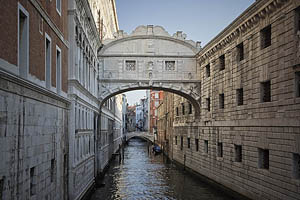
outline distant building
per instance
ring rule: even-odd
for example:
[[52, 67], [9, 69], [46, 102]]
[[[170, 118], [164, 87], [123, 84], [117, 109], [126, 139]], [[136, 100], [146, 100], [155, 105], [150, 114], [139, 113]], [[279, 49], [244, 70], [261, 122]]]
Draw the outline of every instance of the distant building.
[[163, 91], [160, 91], [150, 90], [150, 128], [149, 132], [153, 134], [156, 132], [157, 127], [158, 113], [157, 108], [162, 100], [163, 98]]
[[127, 122], [125, 123], [127, 123], [126, 127], [127, 125], [127, 132], [131, 132], [136, 131], [136, 107], [135, 105], [133, 106], [128, 106], [127, 109], [127, 114], [126, 119], [127, 117]]

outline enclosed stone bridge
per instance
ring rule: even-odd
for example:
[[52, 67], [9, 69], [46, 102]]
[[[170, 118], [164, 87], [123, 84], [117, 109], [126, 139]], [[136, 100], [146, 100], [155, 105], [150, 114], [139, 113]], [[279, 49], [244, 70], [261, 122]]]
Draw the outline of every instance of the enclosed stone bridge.
[[125, 134], [126, 138], [126, 141], [128, 141], [132, 138], [136, 137], [149, 141], [153, 143], [154, 141], [154, 135], [149, 133], [150, 132], [140, 132], [136, 131], [134, 132], [128, 132]]
[[200, 42], [196, 43], [190, 40], [186, 40], [186, 35], [179, 31], [172, 36], [160, 26], [155, 26], [150, 25], [146, 26], [139, 26], [129, 35], [121, 31], [117, 32], [114, 40], [106, 40], [103, 47], [99, 52], [98, 56], [100, 60], [100, 75], [101, 83], [99, 87], [101, 105], [109, 98], [115, 95], [132, 90], [146, 89], [161, 90], [171, 92], [182, 96], [189, 100], [194, 106], [196, 116], [200, 111], [200, 75], [195, 56], [200, 49]]

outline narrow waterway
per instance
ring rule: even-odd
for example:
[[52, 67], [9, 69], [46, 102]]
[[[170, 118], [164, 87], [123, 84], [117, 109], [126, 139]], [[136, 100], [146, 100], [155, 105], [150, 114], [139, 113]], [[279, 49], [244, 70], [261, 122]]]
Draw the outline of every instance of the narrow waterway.
[[229, 196], [223, 192], [213, 188], [187, 172], [181, 170], [174, 165], [170, 163], [161, 155], [154, 156], [153, 154], [148, 155], [147, 142], [140, 139], [131, 139], [128, 145], [125, 149], [125, 160], [120, 165], [118, 156], [112, 163], [104, 179], [105, 186], [96, 190], [91, 199], [94, 200], [110, 200], [153, 199], [171, 199], [194, 200], [198, 199], [205, 200], [213, 200], [211, 199], [223, 200], [236, 199]]

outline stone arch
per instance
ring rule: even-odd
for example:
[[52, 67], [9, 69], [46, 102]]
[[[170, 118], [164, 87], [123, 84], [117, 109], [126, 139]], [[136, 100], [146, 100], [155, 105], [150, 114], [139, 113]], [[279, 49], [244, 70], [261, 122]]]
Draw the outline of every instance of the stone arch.
[[125, 86], [121, 88], [115, 88], [110, 90], [109, 92], [102, 96], [100, 103], [100, 109], [104, 103], [110, 98], [114, 96], [125, 92], [137, 90], [148, 90], [146, 89], [159, 90], [169, 92], [176, 94], [185, 98], [193, 105], [195, 112], [195, 116], [199, 116], [200, 114], [200, 98], [196, 93], [192, 94], [182, 88], [177, 88], [158, 86], [151, 86], [151, 87], [144, 85], [131, 86], [133, 85], [129, 86]]

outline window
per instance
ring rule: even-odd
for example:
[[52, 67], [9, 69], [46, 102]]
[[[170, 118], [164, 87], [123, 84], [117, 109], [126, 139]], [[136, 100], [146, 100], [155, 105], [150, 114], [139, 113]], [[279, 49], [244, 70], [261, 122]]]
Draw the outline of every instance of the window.
[[59, 47], [56, 47], [56, 81], [57, 93], [60, 94], [61, 92], [61, 86], [62, 88], [61, 83], [62, 80], [61, 75], [62, 70], [61, 67], [61, 51]]
[[37, 179], [36, 181], [35, 167], [31, 167], [33, 168], [30, 168], [30, 195], [32, 196], [36, 194], [36, 185], [37, 183], [36, 184]]
[[51, 165], [50, 172], [50, 176], [51, 182], [53, 182], [55, 177], [55, 159], [51, 159]]
[[175, 61], [165, 61], [165, 70], [168, 71], [174, 71], [175, 69]]
[[50, 89], [51, 87], [51, 40], [49, 36], [45, 33], [45, 74], [46, 88]]
[[262, 82], [261, 85], [261, 102], [270, 102], [271, 100], [271, 86], [270, 81], [265, 81], [267, 82]]
[[176, 116], [179, 116], [179, 109], [180, 108], [176, 107]]
[[0, 199], [3, 199], [3, 195], [4, 183], [4, 177], [0, 179]]
[[180, 149], [183, 150], [183, 136], [181, 136], [181, 144]]
[[204, 140], [204, 151], [207, 155], [208, 153], [208, 140]]
[[220, 71], [224, 70], [225, 68], [225, 55], [224, 54], [219, 57]]
[[21, 77], [26, 78], [27, 78], [27, 75], [29, 67], [29, 15], [27, 11], [20, 5], [22, 4], [18, 4], [18, 59], [19, 73]]
[[295, 23], [296, 21], [295, 28], [296, 26], [295, 30], [296, 28], [296, 34], [299, 30], [300, 32], [300, 6], [295, 10], [296, 12], [295, 17], [296, 15]]
[[220, 94], [219, 95], [219, 107], [220, 109], [224, 109], [224, 93]]
[[190, 138], [187, 138], [188, 149], [189, 147], [190, 149]]
[[175, 145], [177, 145], [177, 136], [175, 136]]
[[193, 104], [189, 103], [189, 114], [192, 114], [192, 105]]
[[56, 0], [56, 9], [59, 14], [60, 16], [61, 14], [61, 0]]
[[269, 169], [269, 151], [268, 149], [264, 149], [258, 148], [259, 160], [258, 167], [262, 169]]
[[296, 97], [300, 97], [300, 72], [296, 72], [295, 75], [295, 81], [296, 89], [295, 87], [296, 91]]
[[209, 64], [207, 65], [206, 65], [205, 69], [206, 67], [206, 77], [210, 77], [210, 64]]
[[238, 106], [243, 105], [243, 88], [238, 89], [236, 90], [237, 98], [237, 104]]
[[218, 142], [217, 147], [217, 156], [219, 157], [223, 157], [223, 144], [220, 142]]
[[300, 179], [300, 154], [297, 154], [293, 153], [293, 177], [296, 179]]
[[242, 162], [242, 146], [240, 145], [234, 145], [235, 153], [235, 162]]
[[[136, 61], [132, 60], [134, 61], [130, 60], [126, 60], [128, 61], [125, 61], [125, 67], [126, 71], [135, 71], [136, 69]], [[156, 93], [155, 94], [156, 96]]]
[[208, 112], [210, 112], [210, 98], [206, 98], [206, 103]]
[[238, 61], [242, 61], [244, 58], [244, 47], [243, 42], [238, 45], [237, 46], [237, 51]]
[[195, 139], [196, 152], [197, 151], [199, 151], [199, 139]]
[[260, 31], [261, 39], [261, 49], [263, 49], [271, 45], [271, 25], [269, 25]]
[[185, 106], [183, 102], [182, 105], [182, 115], [185, 115]]

